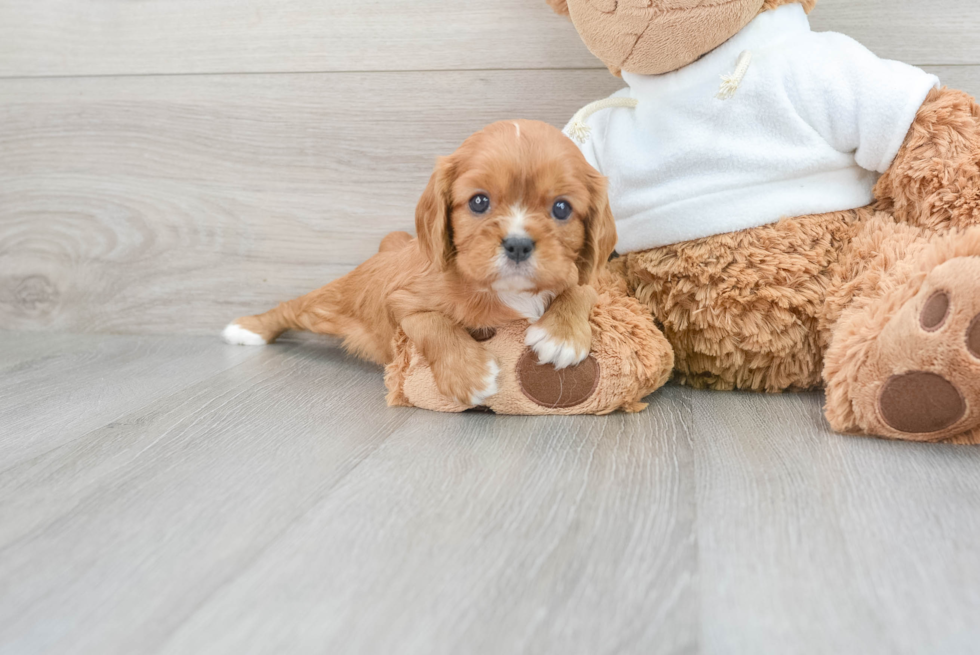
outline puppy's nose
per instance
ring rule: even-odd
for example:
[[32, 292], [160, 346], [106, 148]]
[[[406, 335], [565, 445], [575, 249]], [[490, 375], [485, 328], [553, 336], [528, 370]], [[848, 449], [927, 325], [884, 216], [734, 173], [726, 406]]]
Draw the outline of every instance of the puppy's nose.
[[502, 242], [502, 246], [508, 258], [516, 263], [522, 262], [528, 259], [535, 248], [535, 244], [533, 240], [527, 237], [507, 237]]

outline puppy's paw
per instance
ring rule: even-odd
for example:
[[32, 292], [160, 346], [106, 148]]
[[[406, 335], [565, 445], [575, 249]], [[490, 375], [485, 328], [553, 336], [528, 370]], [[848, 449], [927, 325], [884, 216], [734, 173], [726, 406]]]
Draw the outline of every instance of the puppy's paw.
[[462, 404], [472, 406], [482, 405], [490, 397], [498, 392], [497, 380], [500, 370], [496, 361], [480, 347], [475, 355], [467, 358], [462, 362], [442, 361], [430, 363], [437, 386], [442, 394], [452, 398]]
[[492, 358], [488, 360], [487, 371], [482, 380], [482, 387], [473, 392], [469, 399], [469, 404], [473, 406], [483, 405], [486, 400], [490, 397], [497, 394], [499, 390], [497, 380], [500, 370], [498, 364]]
[[222, 337], [227, 343], [235, 345], [266, 345], [268, 341], [260, 335], [237, 324], [237, 322], [232, 322], [222, 331]]
[[528, 328], [526, 333], [525, 344], [536, 353], [540, 364], [553, 364], [556, 369], [561, 369], [581, 363], [588, 357], [591, 347], [591, 329], [587, 334], [578, 334], [569, 330], [566, 337], [556, 337], [545, 327], [535, 324]]

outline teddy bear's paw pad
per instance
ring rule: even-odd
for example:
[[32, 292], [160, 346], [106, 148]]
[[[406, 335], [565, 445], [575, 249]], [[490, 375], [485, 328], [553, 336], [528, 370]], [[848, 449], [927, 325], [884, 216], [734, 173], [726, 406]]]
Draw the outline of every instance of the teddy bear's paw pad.
[[963, 396], [953, 384], [938, 374], [924, 371], [914, 371], [891, 377], [885, 384], [879, 397], [879, 408], [882, 418], [889, 427], [900, 432], [910, 434], [928, 434], [946, 430], [960, 421], [966, 413], [967, 407]]
[[529, 347], [519, 359], [516, 366], [516, 374], [521, 390], [528, 399], [541, 406], [556, 409], [564, 409], [578, 406], [591, 398], [597, 389], [600, 378], [600, 370], [598, 362], [590, 355], [576, 365], [557, 370], [552, 364], [539, 364], [537, 354]]
[[971, 322], [967, 332], [967, 348], [971, 355], [980, 360], [980, 315], [977, 315]]
[[951, 258], [928, 273], [917, 294], [895, 313], [880, 335], [876, 358], [869, 361], [867, 383], [878, 386], [868, 401], [877, 403], [873, 409], [881, 428], [893, 436], [929, 441], [947, 438], [980, 426], [980, 256]]
[[949, 294], [944, 291], [936, 291], [929, 298], [924, 305], [920, 315], [920, 324], [923, 330], [927, 332], [933, 332], [940, 329], [945, 323], [949, 316], [951, 304]]

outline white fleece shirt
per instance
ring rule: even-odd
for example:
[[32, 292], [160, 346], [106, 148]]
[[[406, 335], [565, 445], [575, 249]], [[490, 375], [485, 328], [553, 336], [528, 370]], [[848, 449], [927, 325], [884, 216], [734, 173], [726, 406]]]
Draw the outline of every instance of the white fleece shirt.
[[[657, 76], [622, 74], [629, 87], [612, 96], [636, 98], [637, 107], [603, 109], [586, 120], [591, 134], [580, 147], [590, 163], [609, 178], [610, 200], [619, 235], [618, 252], [626, 253], [774, 223], [782, 218], [854, 209], [873, 203], [873, 188], [879, 176], [890, 167], [929, 91], [939, 85], [938, 78], [912, 66], [878, 58], [857, 42], [841, 34], [811, 32], [806, 13], [798, 3], [763, 13], [727, 43], [679, 71]], [[734, 96], [726, 100], [717, 98], [723, 77], [733, 72], [741, 52], [751, 52], [751, 63]]]

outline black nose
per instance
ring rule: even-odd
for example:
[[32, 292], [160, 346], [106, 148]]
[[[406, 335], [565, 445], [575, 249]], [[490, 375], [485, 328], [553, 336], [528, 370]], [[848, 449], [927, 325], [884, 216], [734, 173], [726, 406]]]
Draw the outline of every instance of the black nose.
[[527, 237], [507, 237], [502, 242], [502, 246], [508, 258], [516, 263], [522, 262], [528, 259], [533, 251], [535, 246], [534, 241]]

